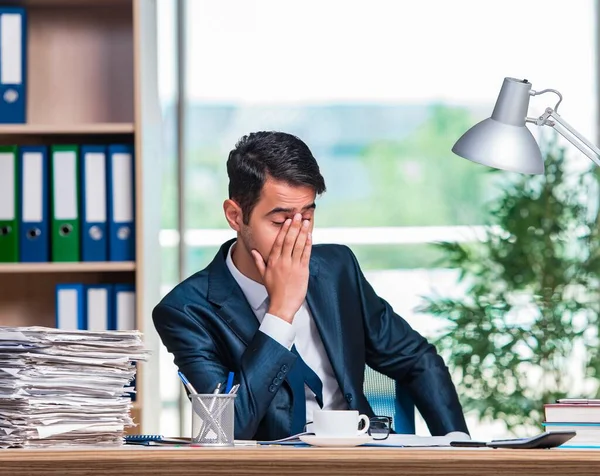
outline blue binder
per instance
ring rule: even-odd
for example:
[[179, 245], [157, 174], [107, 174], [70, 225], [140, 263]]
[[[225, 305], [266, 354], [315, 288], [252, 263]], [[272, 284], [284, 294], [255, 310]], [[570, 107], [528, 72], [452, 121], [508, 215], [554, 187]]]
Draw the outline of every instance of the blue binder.
[[20, 179], [19, 202], [19, 246], [21, 262], [49, 262], [49, 241], [48, 174], [48, 155], [46, 146], [26, 146], [19, 148], [19, 175]]
[[85, 292], [83, 284], [60, 284], [55, 287], [56, 303], [56, 328], [64, 330], [85, 330], [87, 326], [85, 316]]
[[114, 307], [113, 302], [114, 294], [112, 285], [88, 285], [85, 289], [86, 294], [85, 298], [86, 308], [85, 318], [86, 326], [86, 330], [93, 331], [101, 331], [112, 330], [111, 327], [114, 321], [113, 317]]
[[108, 165], [107, 169], [109, 224], [108, 222], [109, 238], [109, 261], [135, 261], [135, 195], [134, 172], [134, 153], [132, 145], [109, 145], [108, 150]]
[[137, 328], [136, 323], [135, 290], [135, 286], [132, 284], [114, 284], [114, 293], [113, 304], [114, 308], [112, 316], [113, 321], [110, 330], [134, 330]]
[[80, 183], [81, 187], [81, 217], [82, 221], [81, 234], [81, 241], [82, 261], [107, 261], [108, 257], [107, 203], [107, 167], [106, 146], [82, 145], [80, 149], [81, 165], [80, 169], [81, 173]]
[[26, 12], [24, 8], [4, 7], [0, 9], [0, 123], [26, 123], [26, 17]]

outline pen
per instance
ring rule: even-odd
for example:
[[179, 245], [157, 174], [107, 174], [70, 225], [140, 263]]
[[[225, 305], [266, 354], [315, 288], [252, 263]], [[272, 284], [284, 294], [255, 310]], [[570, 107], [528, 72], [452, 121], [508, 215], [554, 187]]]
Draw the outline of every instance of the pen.
[[[227, 401], [223, 400], [222, 405], [214, 412], [213, 418], [217, 421], [220, 418], [224, 411], [227, 405]], [[233, 385], [227, 394], [232, 395], [236, 394], [241, 384], [237, 384]], [[201, 438], [205, 437], [209, 430], [209, 428], [205, 426], [205, 427], [201, 429]], [[212, 402], [210, 407], [211, 415], [214, 408], [216, 398], [214, 398]]]
[[178, 374], [184, 385], [188, 390], [191, 394], [196, 394], [198, 393], [192, 385], [184, 375], [181, 371], [178, 371]]
[[[209, 416], [213, 422], [213, 423], [218, 425], [218, 421], [217, 421], [213, 412], [217, 403], [217, 398], [213, 397], [208, 407]], [[206, 420], [198, 433], [202, 435], [201, 438], [204, 438], [210, 429], [207, 421]], [[213, 395], [217, 395], [221, 393], [220, 392], [222, 385], [220, 381], [213, 391]]]
[[229, 393], [231, 391], [233, 384], [234, 377], [234, 373], [233, 372], [229, 372], [229, 373], [225, 390], [225, 393]]
[[201, 441], [206, 436], [212, 427], [215, 433], [220, 433], [226, 439], [225, 433], [219, 422], [212, 413], [202, 400], [203, 399], [198, 398], [193, 400], [193, 403], [197, 403], [199, 407], [203, 408], [203, 411], [199, 411], [193, 406], [194, 411], [203, 421], [201, 426], [198, 431], [198, 437]]
[[[218, 423], [214, 419], [212, 415], [212, 406], [214, 406], [214, 399], [211, 403], [211, 409], [209, 410], [202, 401], [203, 400], [198, 399], [196, 400], [192, 399], [192, 407], [194, 407], [194, 403], [198, 403], [199, 405], [203, 407], [206, 412], [206, 416], [211, 420], [212, 424], [217, 426], [217, 429], [223, 433], [223, 431]], [[198, 393], [191, 383], [187, 379], [184, 374], [180, 371], [178, 371], [178, 374], [183, 383], [190, 393], [197, 395]], [[215, 389], [213, 394], [218, 394], [221, 386], [220, 382]], [[208, 425], [205, 430], [203, 427], [201, 430], [204, 434], [208, 429]], [[200, 415], [200, 413], [195, 409], [193, 410]], [[204, 422], [205, 426], [209, 422]]]
[[[220, 391], [222, 384], [219, 382], [216, 387], [214, 391], [213, 390], [213, 395], [216, 395], [220, 393]], [[216, 403], [217, 398], [213, 398], [209, 407], [209, 411], [212, 412]]]

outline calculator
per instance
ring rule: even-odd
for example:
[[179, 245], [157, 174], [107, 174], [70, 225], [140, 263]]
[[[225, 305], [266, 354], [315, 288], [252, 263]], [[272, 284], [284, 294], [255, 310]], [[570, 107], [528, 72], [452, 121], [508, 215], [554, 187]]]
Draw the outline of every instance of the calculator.
[[469, 440], [465, 441], [454, 441], [449, 444], [454, 447], [480, 447], [501, 448], [524, 449], [538, 449], [558, 447], [568, 441], [576, 435], [576, 431], [555, 431], [551, 432], [546, 432], [530, 437], [513, 439], [493, 440], [489, 442], [485, 442]]

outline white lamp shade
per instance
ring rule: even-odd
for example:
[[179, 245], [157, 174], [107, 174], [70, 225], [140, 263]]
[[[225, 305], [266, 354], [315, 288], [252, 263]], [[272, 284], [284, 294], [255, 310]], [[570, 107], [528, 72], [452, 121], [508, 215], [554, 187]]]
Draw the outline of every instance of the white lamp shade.
[[544, 174], [544, 162], [538, 145], [530, 131], [525, 125], [518, 126], [501, 123], [489, 117], [472, 127], [457, 141], [451, 150], [457, 155], [477, 163], [503, 170], [529, 174]]
[[533, 136], [526, 126], [526, 119], [530, 96], [531, 85], [528, 81], [508, 77], [504, 80], [493, 111], [491, 117], [477, 124], [471, 128], [457, 141], [452, 150], [456, 154], [471, 161], [499, 169], [515, 172], [530, 174], [544, 174], [544, 164], [540, 150]]

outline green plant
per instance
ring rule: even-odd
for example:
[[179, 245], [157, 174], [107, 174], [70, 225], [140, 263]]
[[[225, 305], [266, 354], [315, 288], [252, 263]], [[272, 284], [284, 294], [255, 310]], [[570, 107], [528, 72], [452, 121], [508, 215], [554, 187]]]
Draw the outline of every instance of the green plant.
[[600, 369], [598, 342], [599, 308], [598, 278], [600, 274], [600, 258], [598, 198], [599, 177], [596, 169], [582, 173], [569, 173], [564, 149], [552, 142], [548, 144], [545, 153], [546, 176], [530, 176], [496, 173], [495, 177], [501, 177], [499, 194], [490, 203], [486, 239], [473, 244], [443, 243], [437, 245], [443, 252], [445, 265], [460, 271], [459, 280], [466, 291], [464, 297], [428, 296], [419, 310], [445, 320], [446, 325], [434, 341], [453, 373], [465, 411], [475, 413], [480, 420], [502, 419], [510, 431], [539, 425], [543, 418], [542, 405], [564, 396], [598, 396]]

